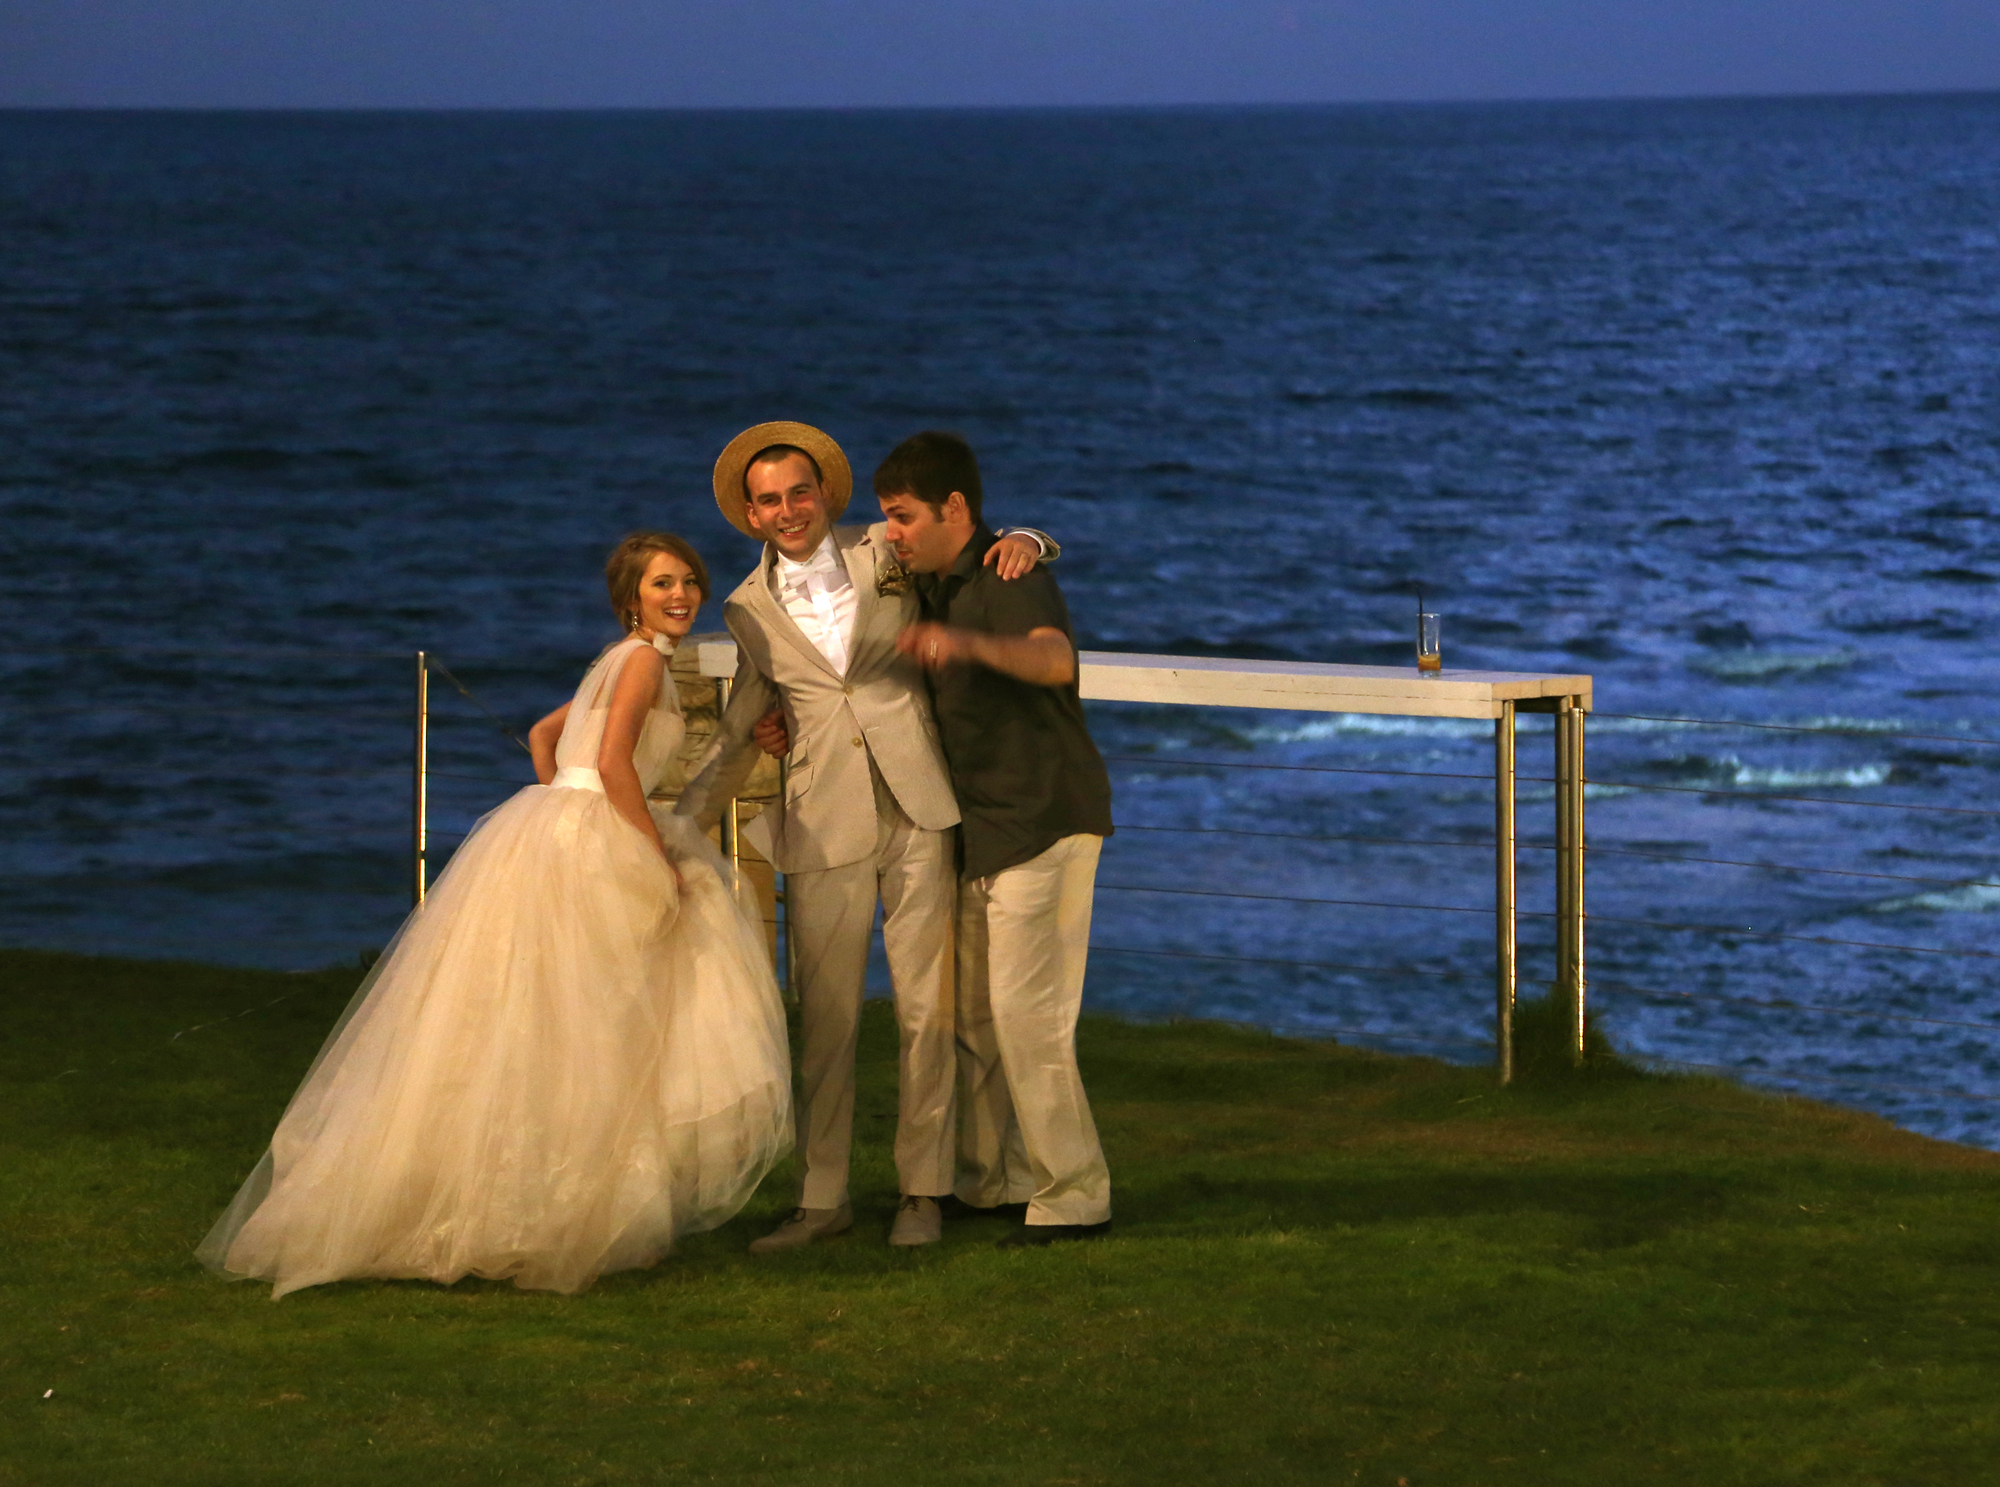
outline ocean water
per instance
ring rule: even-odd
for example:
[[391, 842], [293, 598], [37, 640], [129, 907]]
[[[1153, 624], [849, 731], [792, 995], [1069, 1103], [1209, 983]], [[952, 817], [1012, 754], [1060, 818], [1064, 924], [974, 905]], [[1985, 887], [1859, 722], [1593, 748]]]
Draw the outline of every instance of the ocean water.
[[[1932, 1135], [2000, 1146], [2000, 802], [1993, 644], [2000, 536], [2000, 96], [1767, 101], [1099, 112], [494, 115], [0, 114], [0, 905], [0, 941], [295, 967], [348, 959], [386, 939], [406, 907], [410, 652], [433, 651], [510, 727], [559, 702], [610, 630], [597, 571], [611, 542], [641, 524], [682, 530], [729, 582], [754, 560], [707, 494], [714, 452], [751, 421], [803, 417], [836, 433], [861, 473], [917, 427], [956, 427], [980, 449], [993, 519], [1044, 526], [1066, 544], [1059, 571], [1085, 647], [1401, 664], [1418, 583], [1443, 614], [1448, 665], [1591, 673], [1589, 942], [1594, 1006], [1620, 1046], [1868, 1107]], [[1471, 1061], [1490, 1055], [1490, 736], [1480, 724], [1094, 705], [1122, 823], [1101, 869], [1090, 1003], [1136, 1016], [1217, 1015]], [[488, 717], [438, 683], [433, 821], [453, 833], [529, 778], [525, 758]], [[1547, 735], [1523, 728], [1523, 909], [1552, 908]], [[1554, 974], [1547, 918], [1526, 918], [1523, 980]]]

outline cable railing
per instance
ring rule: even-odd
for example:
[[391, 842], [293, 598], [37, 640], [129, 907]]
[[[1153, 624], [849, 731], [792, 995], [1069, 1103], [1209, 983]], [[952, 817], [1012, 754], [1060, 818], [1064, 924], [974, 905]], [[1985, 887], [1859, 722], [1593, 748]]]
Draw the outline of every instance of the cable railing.
[[[1809, 874], [1960, 887], [1970, 886], [2000, 889], [2000, 883], [1828, 868], [1808, 865], [1703, 857], [1664, 853], [1592, 842], [1588, 848], [1592, 856], [1628, 856], [1660, 861], [1736, 867], [1781, 874]], [[1335, 834], [1270, 832], [1238, 828], [1175, 826], [1147, 823], [1117, 822], [1120, 832], [1152, 832], [1324, 843], [1344, 843], [1494, 850], [1494, 841], [1484, 838], [1434, 839]], [[1556, 851], [1556, 844], [1516, 840], [1517, 851]]]
[[[1418, 768], [1372, 758], [1334, 764], [1291, 758], [1216, 758], [1209, 754], [1108, 747], [1104, 757], [1123, 782], [1119, 794], [1140, 793], [1138, 805], [1120, 804], [1143, 818], [1118, 823], [1118, 832], [1134, 842], [1200, 841], [1203, 854], [1226, 849], [1283, 854], [1284, 872], [1271, 882], [1149, 882], [1144, 849], [1128, 860], [1108, 855], [1100, 887], [1106, 903], [1158, 901], [1189, 905], [1163, 919], [1103, 925], [1091, 948], [1112, 964], [1146, 965], [1196, 978], [1210, 974], [1288, 979], [1306, 988], [1327, 975], [1389, 986], [1404, 982], [1445, 987], [1497, 980], [1508, 1008], [1520, 987], [1537, 985], [1576, 1001], [1575, 1030], [1580, 1041], [1582, 999], [1588, 986], [1619, 1005], [1710, 1006], [1756, 1018], [1816, 1019], [1983, 1036], [2000, 1030], [2000, 1021], [1926, 1014], [1925, 1009], [1734, 994], [1726, 990], [1662, 988], [1615, 968], [1585, 980], [1582, 970], [1581, 868], [1586, 853], [1606, 870], [1639, 875], [1669, 873], [1674, 883], [1698, 884], [1714, 868], [1752, 875], [1760, 881], [1794, 880], [1839, 885], [1902, 885], [1921, 890], [2000, 890], [2000, 875], [1989, 870], [1945, 877], [1938, 871], [1898, 871], [1836, 860], [1794, 861], [1777, 856], [1665, 850], [1655, 841], [1584, 841], [1581, 798], [1606, 788], [1687, 802], [1689, 807], [1770, 802], [1830, 809], [1851, 808], [1975, 826], [2000, 810], [1950, 804], [1932, 794], [1929, 799], [1893, 800], [1746, 788], [1716, 781], [1671, 783], [1630, 777], [1631, 770], [1616, 768], [1608, 779], [1586, 774], [1581, 768], [1583, 707], [1573, 707], [1569, 723], [1557, 716], [1557, 771], [1546, 777], [1513, 770], [1510, 739], [1503, 750], [1496, 717], [1496, 769]], [[381, 746], [377, 725], [414, 726], [411, 712], [369, 702], [384, 689], [349, 676], [338, 683], [356, 705], [323, 695], [308, 701], [285, 697], [268, 706], [244, 706], [233, 696], [204, 701], [132, 697], [96, 705], [37, 709], [38, 717], [121, 716], [273, 719], [288, 725], [298, 720], [334, 718], [377, 739], [370, 762], [338, 766], [300, 761], [269, 773], [292, 790], [292, 815], [266, 824], [224, 821], [159, 823], [149, 829], [180, 847], [197, 840], [276, 846], [288, 832], [309, 834], [311, 849], [343, 852], [361, 848], [394, 851], [394, 797], [387, 795], [365, 812], [348, 811], [335, 821], [302, 809], [296, 786], [378, 781], [408, 770], [413, 786], [409, 822], [413, 897], [434, 862], [467, 836], [455, 826], [482, 813], [531, 780], [495, 766], [500, 737], [517, 768], [526, 746], [517, 727], [440, 657], [425, 655], [413, 668], [422, 679], [425, 762], [420, 770], [389, 760], [394, 745]], [[1457, 893], [1383, 892], [1340, 892], [1327, 881], [1352, 853], [1319, 853], [1318, 848], [1355, 848], [1417, 854], [1411, 862], [1441, 861], [1466, 852], [1556, 859], [1557, 903], [1553, 911], [1506, 902], [1507, 929], [1496, 932], [1496, 965], [1488, 968], [1454, 947], [1443, 965], [1325, 953], [1261, 953], [1254, 942], [1189, 947], [1180, 931], [1204, 913], [1224, 924], [1243, 924], [1242, 915], [1290, 907], [1326, 941], [1341, 944], [1351, 922], [1373, 925], [1397, 915], [1467, 919], [1496, 916], [1513, 891], [1502, 869], [1485, 904]], [[1283, 827], [1309, 824], [1299, 813], [1272, 806], [1273, 822], [1218, 825], [1188, 819], [1164, 819], [1140, 787], [1147, 780], [1200, 771], [1223, 771], [1243, 780], [1289, 781], [1362, 779], [1492, 786], [1497, 831], [1298, 830]], [[1918, 957], [1938, 963], [1975, 963], [2000, 959], [2000, 953], [1971, 944], [1926, 944], [1849, 934], [1800, 932], [1810, 926], [1764, 922], [1731, 923], [1669, 910], [1649, 914], [1594, 911], [1586, 919], [1620, 967], [1634, 944], [1628, 936], [1691, 936], [1727, 948], [1744, 941], [1849, 956], [1840, 966], [1861, 967], [1869, 956]], [[1666, 730], [1743, 728], [1780, 738], [2000, 746], [2000, 738], [1835, 723], [1815, 724], [1679, 717], [1667, 714], [1595, 713], [1601, 719], [1659, 725], [1618, 735], [1624, 741]], [[1485, 1050], [1506, 1064], [1512, 1027], [1503, 1017], [1490, 1041], [1439, 1029], [1437, 1036], [1341, 1013], [1338, 999], [1306, 1016], [1295, 1011], [1296, 997], [1253, 1025], [1314, 1035]], [[231, 772], [228, 763], [177, 764], [168, 759], [90, 758], [87, 740], [58, 760], [5, 767], [36, 779], [132, 779], [162, 783], [155, 787], [198, 792]], [[1728, 1072], [1766, 1082], [1794, 1082], [1922, 1094], [1933, 1099], [1992, 1103], [2000, 1097], [1943, 1082], [1904, 1085], [1847, 1072], [1715, 1064], [1636, 1049], [1630, 1055], [1641, 1064]], [[1503, 783], [1556, 786], [1557, 832], [1551, 840], [1520, 834], [1499, 801]], [[179, 650], [179, 656], [233, 660], [317, 659], [412, 664], [408, 652], [330, 652], [241, 647]], [[1513, 922], [1556, 927], [1556, 976], [1526, 981], [1506, 960], [1529, 950], [1508, 943]], [[70, 881], [149, 870], [129, 862], [94, 867], [67, 862], [50, 871], [0, 874], [8, 883]], [[67, 647], [47, 650], [0, 649], [0, 656], [120, 654], [116, 647]], [[1478, 743], [1471, 730], [1429, 740], [1425, 746], [1447, 754]], [[461, 741], [430, 759], [432, 725], [447, 729]], [[1559, 711], [1559, 698], [1525, 698], [1515, 710]], [[1304, 933], [1288, 920], [1281, 938], [1289, 952]], [[1212, 705], [1275, 707], [1282, 703], [1238, 699]], [[254, 691], [256, 677], [232, 678], [231, 686]], [[429, 797], [433, 783], [453, 796], [451, 803]], [[437, 712], [433, 704], [448, 698], [462, 712]], [[151, 735], [159, 748], [178, 747], [172, 737]], [[1114, 695], [1100, 700], [1137, 702], [1140, 698]], [[1200, 706], [1198, 697], [1164, 698]], [[778, 943], [787, 941], [780, 912]], [[1242, 1020], [1219, 1012], [1215, 1020]], [[1153, 662], [1177, 658], [1126, 658]], [[445, 685], [430, 689], [431, 676]]]

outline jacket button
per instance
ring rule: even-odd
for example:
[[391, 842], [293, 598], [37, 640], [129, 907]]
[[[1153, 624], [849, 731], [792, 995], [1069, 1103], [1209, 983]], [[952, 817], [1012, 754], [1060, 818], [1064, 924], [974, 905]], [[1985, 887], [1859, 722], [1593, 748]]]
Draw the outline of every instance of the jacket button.
[[854, 691], [854, 688], [852, 684], [845, 684], [843, 687], [844, 694], [848, 695], [852, 695]]
[[857, 735], [851, 741], [854, 747], [859, 747], [863, 746], [863, 739]]

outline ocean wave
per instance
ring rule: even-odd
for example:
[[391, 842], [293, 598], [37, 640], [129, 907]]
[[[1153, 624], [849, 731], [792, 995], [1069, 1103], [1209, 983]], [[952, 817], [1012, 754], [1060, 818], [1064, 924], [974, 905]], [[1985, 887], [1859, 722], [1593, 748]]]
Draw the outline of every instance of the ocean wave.
[[1886, 914], [1915, 911], [1956, 913], [1965, 912], [1983, 912], [2000, 908], [2000, 886], [1987, 883], [1967, 883], [1957, 887], [1884, 900], [1871, 906], [1871, 912]]
[[1651, 763], [1652, 772], [1689, 784], [1703, 784], [1719, 790], [1734, 789], [1871, 788], [1891, 782], [1895, 768], [1885, 761], [1871, 761], [1855, 765], [1818, 768], [1753, 765], [1732, 754], [1717, 755], [1684, 754]]
[[1689, 668], [1725, 682], [1758, 682], [1845, 668], [1861, 660], [1861, 653], [1847, 650], [1830, 652], [1731, 651], [1696, 657], [1686, 662]]
[[1729, 783], [1740, 788], [1795, 789], [1800, 788], [1869, 788], [1889, 783], [1893, 768], [1886, 763], [1872, 762], [1841, 769], [1794, 769], [1782, 767], [1758, 767], [1738, 763], [1729, 775]]
[[1373, 714], [1333, 713], [1291, 726], [1265, 725], [1242, 729], [1244, 737], [1259, 743], [1287, 743], [1310, 742], [1353, 736], [1442, 738], [1447, 739], [1491, 739], [1493, 726], [1489, 720], [1415, 717]]
[[[1615, 799], [1638, 793], [1638, 787], [1618, 785], [1586, 783], [1584, 792], [1586, 801]], [[1517, 804], [1537, 803], [1554, 799], [1556, 792], [1552, 786], [1517, 788]], [[1485, 798], [1477, 793], [1467, 793], [1455, 798], [1469, 801]]]
[[1591, 735], [1611, 733], [1629, 734], [1676, 733], [1695, 727], [1712, 728], [1740, 724], [1747, 728], [1768, 726], [1845, 733], [1889, 734], [1912, 731], [1946, 732], [1954, 730], [1971, 734], [1977, 726], [1969, 720], [1913, 725], [1904, 719], [1830, 714], [1792, 718], [1708, 719], [1660, 717], [1621, 717], [1594, 713], [1588, 725]]

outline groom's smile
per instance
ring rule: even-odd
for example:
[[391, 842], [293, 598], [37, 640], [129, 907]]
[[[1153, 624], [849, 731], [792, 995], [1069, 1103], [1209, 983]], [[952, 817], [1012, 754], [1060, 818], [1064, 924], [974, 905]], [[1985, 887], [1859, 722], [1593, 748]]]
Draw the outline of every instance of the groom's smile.
[[750, 526], [785, 557], [802, 562], [818, 549], [831, 526], [824, 493], [818, 474], [805, 456], [793, 452], [780, 458], [756, 462], [745, 472], [746, 518]]

